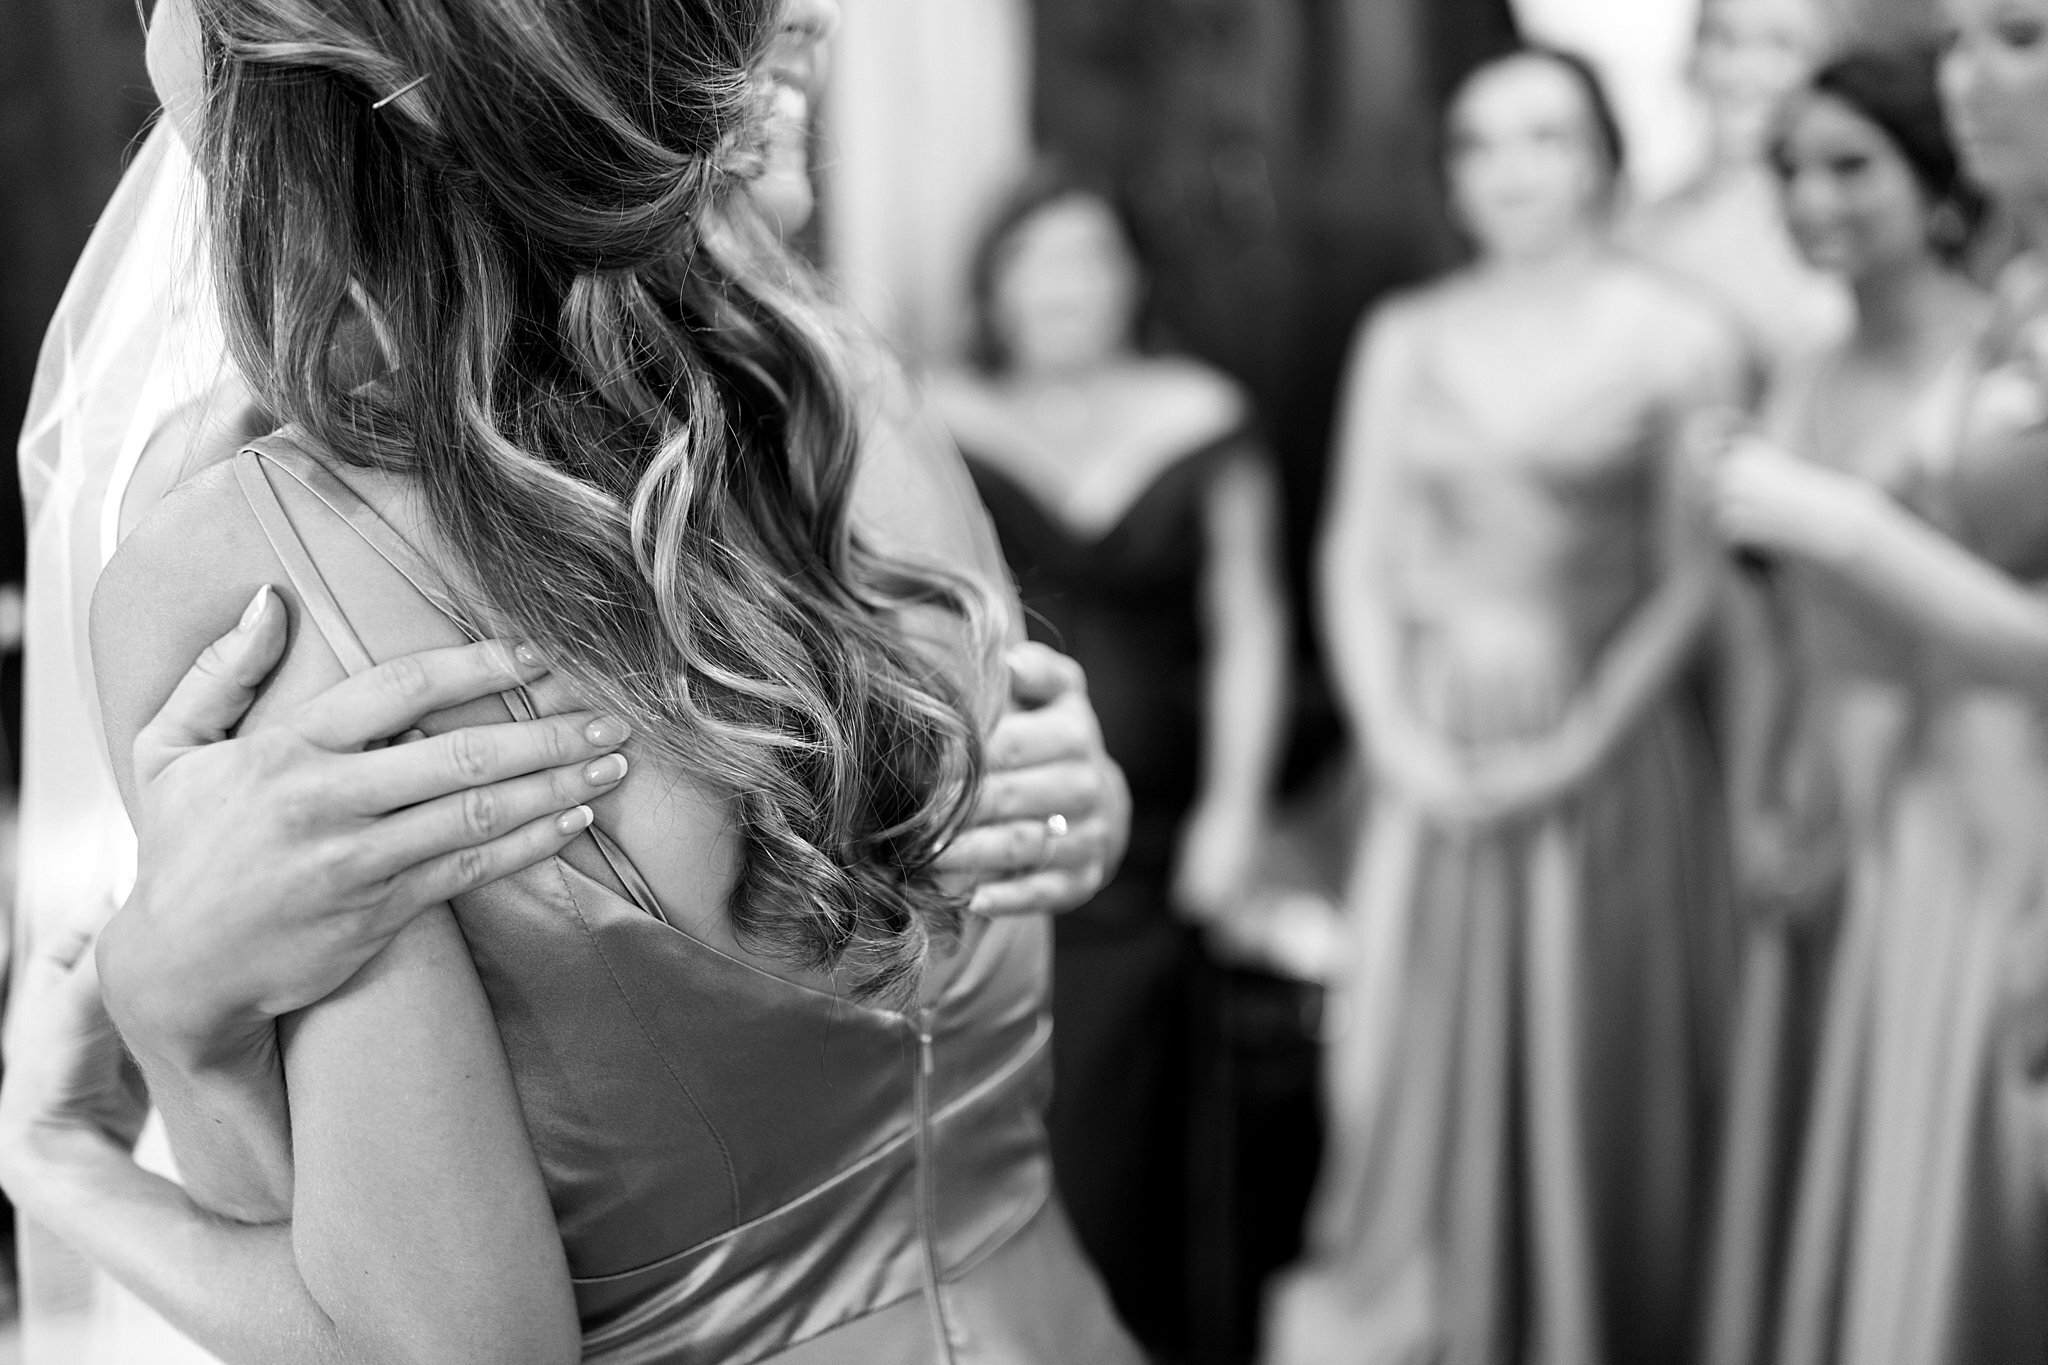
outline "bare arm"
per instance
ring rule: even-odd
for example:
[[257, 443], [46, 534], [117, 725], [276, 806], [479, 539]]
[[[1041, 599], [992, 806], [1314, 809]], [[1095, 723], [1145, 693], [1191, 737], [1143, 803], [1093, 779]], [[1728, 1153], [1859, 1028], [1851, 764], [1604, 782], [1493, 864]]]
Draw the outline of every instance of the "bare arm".
[[1268, 465], [1244, 459], [1230, 464], [1213, 482], [1204, 512], [1208, 550], [1201, 601], [1207, 644], [1201, 785], [1183, 837], [1175, 890], [1184, 908], [1199, 914], [1215, 913], [1244, 888], [1275, 779], [1285, 727], [1289, 625], [1279, 563], [1278, 490]]
[[[575, 1360], [577, 1327], [560, 1244], [493, 1024], [462, 942], [445, 908], [417, 919], [344, 989], [291, 1021], [281, 1059], [291, 1098], [286, 1105], [273, 1060], [231, 1059], [194, 1080], [155, 1066], [181, 1161], [213, 1190], [260, 1213], [290, 1183], [290, 1223], [263, 1227], [229, 1226], [176, 1191], [77, 1151], [84, 1163], [35, 1184], [54, 1188], [37, 1213], [82, 1247], [129, 1247], [108, 1266], [189, 1334], [231, 1359], [256, 1361]], [[134, 613], [114, 609], [99, 639], [110, 739], [138, 731], [203, 639], [238, 610], [251, 583], [271, 567], [229, 485], [226, 497], [182, 505], [209, 528], [203, 552], [186, 536], [137, 534], [101, 592], [119, 597], [123, 582], [140, 586]], [[302, 635], [264, 701], [272, 716], [337, 681], [341, 670], [317, 639]], [[288, 1139], [275, 1126], [286, 1112], [293, 1126]]]
[[2039, 592], [1967, 550], [1866, 482], [1798, 460], [1762, 442], [1746, 442], [1725, 460], [1719, 477], [1718, 504], [1724, 531], [1740, 543], [1800, 558], [1838, 580], [1930, 642], [1945, 664], [1988, 684], [2016, 688], [2048, 700], [2048, 605]]
[[1407, 383], [1408, 345], [1397, 304], [1383, 309], [1367, 327], [1355, 349], [1346, 383], [1338, 430], [1330, 507], [1318, 552], [1318, 613], [1334, 679], [1358, 740], [1381, 779], [1427, 800], [1455, 800], [1463, 787], [1460, 765], [1446, 742], [1413, 710], [1406, 691], [1402, 633], [1390, 602], [1384, 562], [1388, 520], [1399, 495], [1392, 447]]
[[[101, 1133], [65, 1127], [9, 1143], [8, 1188], [26, 1210], [228, 1365], [358, 1365], [575, 1361], [580, 1349], [561, 1250], [538, 1178], [506, 1180], [520, 1160], [532, 1167], [488, 1014], [459, 936], [445, 912], [419, 919], [336, 1000], [306, 1017], [288, 1049], [303, 1186], [290, 1224], [261, 1227], [225, 1221], [196, 1206], [181, 1188], [138, 1168], [120, 1143]], [[439, 1160], [433, 1148], [474, 1152], [462, 1161]]]

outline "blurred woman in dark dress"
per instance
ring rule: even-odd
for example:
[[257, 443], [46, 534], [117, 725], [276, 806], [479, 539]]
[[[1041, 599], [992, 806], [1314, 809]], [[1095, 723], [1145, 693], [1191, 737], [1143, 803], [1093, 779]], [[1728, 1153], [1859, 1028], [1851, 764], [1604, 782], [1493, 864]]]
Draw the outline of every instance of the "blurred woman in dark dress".
[[1192, 921], [1223, 913], [1243, 890], [1256, 849], [1283, 731], [1287, 626], [1277, 549], [1277, 484], [1236, 384], [1190, 358], [1142, 355], [1135, 344], [1144, 283], [1128, 237], [1110, 203], [1047, 169], [1032, 176], [995, 221], [977, 261], [978, 365], [937, 381], [938, 405], [967, 456], [1033, 620], [1032, 633], [1074, 656], [1084, 666], [1108, 747], [1129, 777], [1134, 806], [1131, 845], [1120, 876], [1088, 906], [1060, 921], [1055, 936], [1055, 1093], [1051, 1122], [1056, 1177], [1081, 1238], [1140, 1337], [1169, 1340], [1184, 1315], [1180, 1221], [1186, 1140], [1181, 1088]]

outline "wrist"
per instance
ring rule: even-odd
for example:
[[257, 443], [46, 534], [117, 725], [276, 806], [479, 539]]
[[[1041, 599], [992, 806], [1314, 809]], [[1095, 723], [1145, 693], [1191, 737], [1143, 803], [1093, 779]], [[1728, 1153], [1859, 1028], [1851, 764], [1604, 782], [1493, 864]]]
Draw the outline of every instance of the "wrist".
[[16, 1208], [41, 1223], [56, 1225], [62, 1222], [58, 1214], [81, 1183], [90, 1183], [90, 1173], [113, 1163], [132, 1164], [133, 1156], [119, 1147], [107, 1134], [89, 1125], [29, 1120], [6, 1125], [0, 1132], [0, 1185]]
[[141, 924], [147, 917], [134, 898], [103, 930], [96, 950], [102, 995], [108, 1014], [130, 1052], [147, 1069], [197, 1074], [218, 1070], [237, 1070], [274, 1050], [274, 1021], [253, 1009], [237, 1010], [195, 988], [193, 974], [169, 968]]

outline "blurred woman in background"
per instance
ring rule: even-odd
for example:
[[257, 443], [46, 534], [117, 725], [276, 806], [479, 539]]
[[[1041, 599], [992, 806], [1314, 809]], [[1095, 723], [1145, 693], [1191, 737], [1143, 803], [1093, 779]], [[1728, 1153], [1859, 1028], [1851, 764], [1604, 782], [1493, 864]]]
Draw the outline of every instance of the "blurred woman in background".
[[1612, 248], [1607, 235], [1624, 153], [1606, 97], [1583, 61], [1553, 52], [1523, 52], [1485, 66], [1464, 84], [1450, 112], [1450, 189], [1479, 261], [1378, 311], [1364, 332], [1352, 373], [1320, 577], [1325, 636], [1343, 698], [1375, 771], [1375, 801], [1352, 890], [1358, 969], [1341, 1001], [1348, 1027], [1329, 1052], [1330, 1140], [1307, 1264], [1278, 1296], [1270, 1359], [1292, 1365], [1411, 1361], [1674, 1361], [1684, 1354], [1723, 923], [1712, 776], [1701, 737], [1674, 690], [1714, 601], [1717, 553], [1679, 454], [1689, 416], [1738, 393], [1739, 347], [1708, 309]]
[[[1791, 1207], [1800, 1226], [1780, 1328], [1786, 1360], [1816, 1360], [1823, 1315], [1839, 1287], [1849, 1223], [1876, 1233], [1885, 1210], [1910, 1208], [1913, 1194], [1866, 1183], [1896, 1158], [1885, 1151], [1926, 1131], [1891, 1111], [1883, 1081], [1864, 1093], [1863, 1114], [1886, 1119], [1866, 1129], [1851, 1117], [1859, 1082], [1894, 1070], [1878, 1057], [1890, 1030], [1875, 1017], [1895, 1012], [1870, 997], [1876, 934], [1920, 953], [1919, 936], [1883, 930], [1867, 884], [1897, 835], [1885, 814], [1911, 719], [1924, 642], [1797, 551], [1764, 576], [1742, 575], [1729, 597], [1740, 646], [1731, 652], [1731, 780], [1739, 871], [1752, 921], [1717, 1259], [1709, 1361], [1740, 1365], [1755, 1359], [1782, 1282]], [[1825, 66], [1783, 112], [1774, 148], [1788, 224], [1806, 261], [1843, 279], [1855, 300], [1855, 328], [1843, 342], [1780, 372], [1763, 425], [1775, 445], [1819, 467], [1864, 481], [1910, 506], [1930, 507], [1956, 433], [1989, 303], [1959, 267], [1979, 212], [1943, 122], [1932, 48], [1852, 53]], [[1812, 1052], [1830, 967], [1840, 964], [1818, 1106], [1814, 1105]], [[1859, 869], [1852, 921], [1837, 950], [1834, 916], [1849, 867]], [[1803, 1152], [1803, 1178], [1787, 1186], [1780, 1154]], [[1770, 1211], [1786, 1188], [1796, 1191], [1784, 1215]], [[1795, 1117], [1782, 1123], [1778, 1109], [1789, 1098]]]
[[[1832, 614], [1791, 612], [1791, 621], [1876, 621], [1890, 696], [1832, 713], [1849, 844], [1849, 884], [1803, 1158], [1776, 1356], [1785, 1365], [1840, 1361], [1866, 1365], [2038, 1360], [2048, 1353], [2048, 1318], [2038, 1289], [2048, 1268], [2048, 1144], [2041, 1077], [2048, 1054], [2048, 774], [2048, 613], [2038, 593], [2048, 566], [2048, 230], [2048, 0], [1949, 0], [1941, 88], [1966, 170], [2022, 227], [2031, 248], [2001, 277], [1989, 322], [1947, 399], [1941, 353], [1968, 338], [1978, 308], [1962, 284], [1920, 264], [1917, 284], [1892, 291], [1894, 338], [1916, 332], [1916, 346], [1893, 345], [1888, 383], [1871, 356], [1842, 355], [1815, 390], [1800, 458], [1762, 440], [1742, 444], [1721, 470], [1718, 508], [1728, 537], [1772, 556]], [[1918, 212], [1883, 211], [1873, 187], [1845, 236], [1870, 255], [1884, 235], [1943, 239], [1949, 230], [1907, 126], [1834, 96], [1796, 125], [1808, 144], [1830, 131], [1835, 176], [1866, 162], [1859, 180], [1898, 179], [1874, 123], [1922, 175]], [[1838, 649], [1808, 667], [1825, 682], [1862, 658]], [[1932, 438], [1913, 443], [1914, 408], [1927, 414]], [[1827, 646], [1857, 632], [1802, 637]]]
[[1278, 487], [1241, 390], [1225, 376], [1188, 357], [1145, 355], [1137, 346], [1144, 282], [1129, 236], [1108, 201], [1048, 168], [1033, 174], [995, 221], [978, 256], [974, 279], [980, 366], [938, 382], [936, 398], [973, 471], [1039, 636], [1072, 654], [1083, 665], [1107, 745], [1132, 787], [1132, 837], [1121, 874], [1086, 907], [1062, 919], [1055, 930], [1053, 1147], [1056, 1176], [1080, 1237], [1140, 1336], [1171, 1341], [1187, 1314], [1181, 1208], [1185, 1202], [1187, 975], [1193, 941], [1186, 924], [1223, 914], [1246, 889], [1283, 740], [1288, 630], [1278, 548]]
[[1702, 0], [1690, 79], [1707, 119], [1706, 156], [1697, 174], [1677, 192], [1645, 209], [1628, 225], [1627, 240], [1641, 253], [1702, 291], [1735, 320], [1752, 355], [1753, 378], [1836, 340], [1846, 327], [1848, 308], [1838, 281], [1804, 263], [1788, 238], [1779, 209], [1768, 153], [1773, 114], [1797, 90], [1829, 47], [1827, 0]]

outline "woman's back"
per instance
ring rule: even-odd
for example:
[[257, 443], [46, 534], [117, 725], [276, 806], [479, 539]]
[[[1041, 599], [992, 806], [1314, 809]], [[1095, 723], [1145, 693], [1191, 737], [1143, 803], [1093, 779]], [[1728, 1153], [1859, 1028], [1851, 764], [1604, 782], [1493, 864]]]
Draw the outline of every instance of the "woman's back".
[[[1049, 1089], [1046, 924], [1039, 919], [976, 922], [934, 966], [920, 1003], [898, 1010], [859, 1003], [831, 983], [745, 952], [724, 917], [736, 859], [725, 807], [635, 751], [641, 770], [601, 806], [599, 829], [564, 856], [457, 901], [454, 912], [490, 1003], [574, 1277], [588, 1360], [765, 1360], [814, 1340], [825, 1358], [922, 1361], [1118, 1359], [1126, 1347], [1052, 1200], [1040, 1115]], [[350, 471], [346, 480], [300, 442], [280, 434], [179, 494], [173, 518], [202, 516], [259, 576], [289, 583], [303, 622], [275, 707], [305, 682], [472, 633], [430, 549], [393, 529], [423, 525], [403, 484]], [[548, 712], [574, 706], [544, 692], [531, 703]], [[530, 703], [508, 695], [497, 718]], [[450, 713], [432, 728], [477, 719]]]

